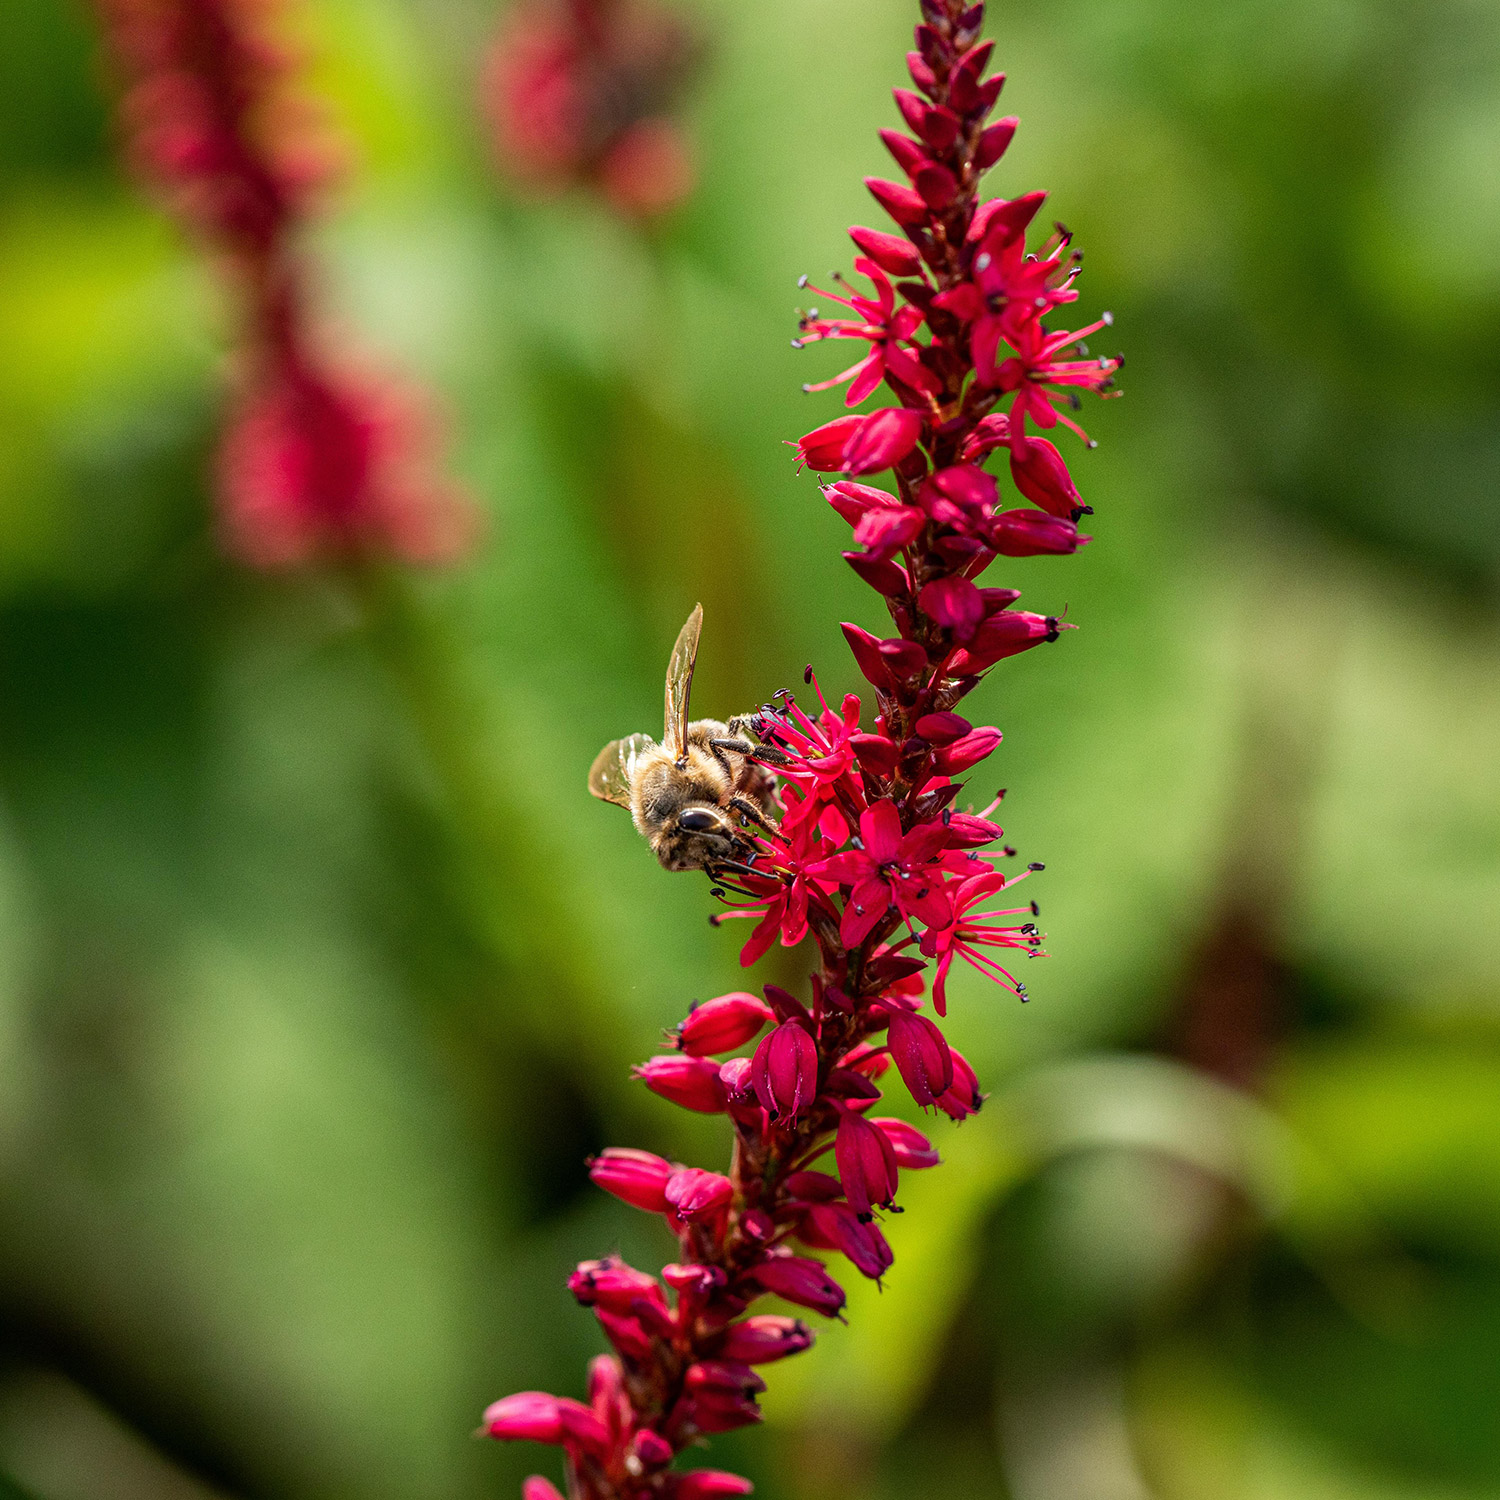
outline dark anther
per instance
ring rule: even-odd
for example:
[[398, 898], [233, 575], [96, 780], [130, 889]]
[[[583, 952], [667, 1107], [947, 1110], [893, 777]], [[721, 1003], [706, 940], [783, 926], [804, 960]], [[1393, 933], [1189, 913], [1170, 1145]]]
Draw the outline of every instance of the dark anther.
[[1013, 846], [1005, 845], [1001, 851], [1002, 856], [1010, 858], [1015, 858], [1018, 852]]
[[1033, 915], [1039, 917], [1040, 914], [1039, 905], [1034, 899], [1030, 904], [1030, 909]]
[[1028, 871], [1039, 872], [1045, 870], [1045, 864], [1040, 862], [1032, 862], [1027, 865]]
[[797, 285], [798, 289], [805, 289], [809, 282], [809, 276], [805, 274], [798, 277]]
[[710, 896], [720, 899], [724, 899], [726, 895], [725, 889], [721, 886], [716, 885], [711, 887]]
[[951, 825], [952, 815], [952, 807], [944, 807], [942, 814], [942, 824], [946, 827]]
[[803, 676], [805, 685], [811, 684], [814, 674], [813, 666], [810, 663], [805, 666]]

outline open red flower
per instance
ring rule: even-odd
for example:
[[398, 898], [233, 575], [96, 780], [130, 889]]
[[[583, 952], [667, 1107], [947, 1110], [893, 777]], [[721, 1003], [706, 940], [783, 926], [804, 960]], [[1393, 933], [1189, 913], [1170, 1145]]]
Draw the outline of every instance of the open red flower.
[[1031, 921], [1012, 923], [1002, 919], [1032, 916], [1030, 906], [984, 913], [975, 910], [995, 895], [1017, 884], [1026, 874], [1010, 878], [990, 867], [964, 880], [951, 890], [950, 919], [942, 924], [933, 924], [921, 935], [920, 950], [928, 957], [938, 959], [933, 985], [933, 1002], [938, 1015], [946, 1015], [946, 979], [955, 956], [960, 956], [990, 978], [997, 980], [1025, 1000], [1026, 988], [985, 949], [1005, 948], [1029, 952], [1037, 952], [1040, 940]]

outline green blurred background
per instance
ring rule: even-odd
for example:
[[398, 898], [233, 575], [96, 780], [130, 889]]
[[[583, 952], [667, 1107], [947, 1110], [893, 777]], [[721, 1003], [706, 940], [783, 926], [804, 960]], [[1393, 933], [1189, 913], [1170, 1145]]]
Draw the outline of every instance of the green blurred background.
[[[525, 204], [494, 177], [475, 106], [477, 59], [497, 16], [486, 0], [312, 0], [299, 16], [356, 165], [317, 239], [323, 300], [374, 354], [435, 384], [452, 412], [455, 464], [490, 512], [489, 541], [472, 565], [420, 581], [246, 576], [216, 556], [205, 483], [230, 316], [204, 263], [117, 170], [88, 14], [69, 0], [4, 0], [0, 32], [0, 1482], [38, 1500], [451, 1500], [504, 1495], [556, 1455], [471, 1441], [484, 1402], [528, 1385], [577, 1394], [597, 1334], [561, 1284], [572, 1260], [616, 1246], [654, 1266], [671, 1252], [663, 1231], [588, 1188], [581, 1160], [607, 1141], [717, 1162], [724, 1129], [651, 1098], [626, 1073], [692, 1000], [739, 986], [738, 928], [710, 931], [701, 883], [660, 873], [622, 816], [584, 796], [583, 771], [603, 739], [653, 725], [667, 643], [695, 598], [709, 618], [695, 701], [719, 715], [762, 701], [814, 660], [831, 688], [855, 687], [836, 622], [880, 613], [836, 555], [847, 534], [781, 445], [839, 409], [797, 387], [833, 371], [832, 352], [790, 350], [796, 275], [848, 263], [847, 224], [875, 221], [859, 177], [876, 171], [914, 7], [905, 0], [694, 0], [711, 56], [690, 108], [703, 181], [688, 207], [644, 237], [581, 198]], [[1080, 557], [997, 564], [992, 576], [1083, 628], [999, 668], [976, 697], [976, 718], [1003, 725], [1009, 837], [1035, 860], [1050, 951], [1026, 1008], [969, 976], [953, 988], [952, 1033], [994, 1095], [980, 1118], [934, 1129], [946, 1166], [907, 1181], [886, 1291], [855, 1288], [850, 1324], [772, 1374], [765, 1429], [715, 1443], [768, 1500], [984, 1495], [1022, 1500], [1471, 1500], [1500, 1494], [1500, 9], [1495, 0], [1003, 0], [988, 21], [1023, 128], [994, 188], [1045, 187], [1088, 253], [1082, 312], [1115, 311], [1128, 395], [1087, 414], [1101, 447], [1075, 464], [1098, 538]], [[758, 979], [796, 976], [799, 958], [775, 955]]]

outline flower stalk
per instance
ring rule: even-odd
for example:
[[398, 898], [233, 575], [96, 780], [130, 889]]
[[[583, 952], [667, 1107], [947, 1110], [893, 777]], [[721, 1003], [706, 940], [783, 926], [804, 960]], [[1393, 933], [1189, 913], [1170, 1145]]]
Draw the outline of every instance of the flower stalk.
[[[1017, 609], [1018, 592], [979, 581], [998, 556], [1069, 555], [1090, 540], [1076, 526], [1088, 511], [1049, 432], [1064, 426], [1088, 441], [1072, 414], [1081, 391], [1110, 392], [1120, 360], [1088, 357], [1083, 341], [1109, 319], [1074, 334], [1049, 325], [1075, 299], [1079, 258], [1060, 224], [1032, 250], [1026, 241], [1045, 194], [979, 200], [980, 178], [1004, 156], [1018, 122], [991, 119], [1004, 79], [985, 75], [992, 43], [979, 41], [984, 6], [923, 0], [908, 88], [894, 91], [908, 133], [881, 132], [905, 180], [866, 180], [900, 233], [853, 227], [854, 270], [873, 290], [816, 294], [852, 315], [802, 314], [797, 347], [844, 340], [870, 346], [852, 365], [809, 391], [846, 383], [851, 408], [884, 385], [894, 404], [826, 422], [796, 443], [802, 463], [829, 476], [823, 496], [854, 530], [846, 561], [885, 602], [891, 633], [842, 627], [875, 711], [867, 726], [858, 696], [829, 705], [809, 667], [810, 703], [783, 692], [754, 719], [758, 759], [779, 779], [777, 822], [743, 827], [753, 855], [712, 869], [716, 921], [753, 920], [742, 963], [811, 936], [818, 954], [806, 1001], [772, 984], [698, 1006], [636, 1075], [656, 1094], [689, 1109], [726, 1116], [734, 1137], [727, 1173], [690, 1168], [638, 1150], [607, 1149], [590, 1166], [595, 1183], [640, 1210], [660, 1216], [678, 1241], [678, 1258], [655, 1277], [613, 1259], [580, 1265], [569, 1286], [595, 1313], [612, 1350], [592, 1363], [587, 1404], [532, 1391], [503, 1399], [486, 1411], [483, 1430], [495, 1438], [541, 1440], [563, 1448], [569, 1500], [632, 1500], [746, 1493], [749, 1482], [718, 1471], [674, 1469], [676, 1455], [706, 1436], [759, 1421], [760, 1367], [806, 1349], [814, 1335], [804, 1319], [750, 1310], [764, 1293], [824, 1318], [842, 1316], [844, 1290], [812, 1251], [840, 1255], [877, 1282], [894, 1261], [878, 1216], [894, 1208], [903, 1172], [936, 1166], [939, 1156], [923, 1130], [874, 1112], [892, 1066], [917, 1105], [961, 1121], [983, 1104], [976, 1074], [923, 1009], [926, 986], [941, 1018], [951, 964], [960, 958], [1025, 1000], [1010, 957], [1041, 954], [1037, 906], [1014, 889], [1043, 867], [1001, 868], [1016, 856], [988, 808], [960, 811], [961, 781], [999, 746], [1000, 730], [972, 724], [957, 708], [999, 661], [1059, 638], [1062, 620]], [[1003, 450], [1016, 497], [1007, 503], [985, 462]], [[531, 1478], [525, 1500], [554, 1500], [551, 1481]], [[890, 470], [890, 490], [864, 482]]]

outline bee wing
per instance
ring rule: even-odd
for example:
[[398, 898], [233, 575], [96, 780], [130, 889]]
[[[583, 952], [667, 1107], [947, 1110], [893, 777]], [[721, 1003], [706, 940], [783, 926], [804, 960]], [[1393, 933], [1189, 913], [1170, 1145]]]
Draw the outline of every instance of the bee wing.
[[663, 743], [675, 760], [684, 754], [689, 718], [690, 693], [702, 625], [702, 608], [700, 603], [694, 609], [680, 631], [669, 662], [665, 685], [665, 719]]
[[589, 771], [588, 790], [597, 798], [629, 808], [631, 804], [631, 790], [636, 763], [644, 753], [654, 747], [654, 741], [646, 734], [635, 734], [608, 743], [597, 755]]

